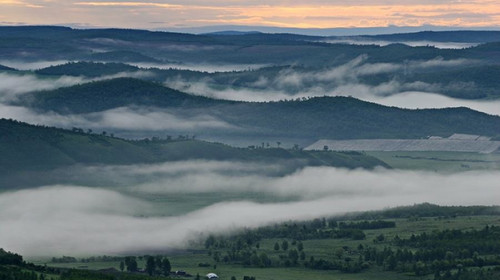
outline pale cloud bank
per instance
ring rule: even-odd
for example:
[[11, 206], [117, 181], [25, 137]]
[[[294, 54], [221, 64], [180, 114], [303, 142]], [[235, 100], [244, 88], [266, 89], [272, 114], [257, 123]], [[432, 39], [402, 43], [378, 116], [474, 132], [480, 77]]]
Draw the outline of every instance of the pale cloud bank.
[[[132, 194], [124, 194], [114, 190], [71, 186], [52, 186], [35, 189], [0, 193], [0, 221], [4, 226], [0, 228], [0, 238], [3, 248], [31, 256], [118, 254], [129, 252], [146, 252], [186, 247], [189, 240], [197, 239], [201, 234], [229, 232], [246, 227], [251, 228], [289, 220], [303, 220], [355, 211], [381, 209], [386, 207], [428, 202], [443, 205], [497, 205], [500, 201], [493, 193], [497, 192], [500, 172], [471, 172], [448, 175], [424, 172], [385, 170], [347, 170], [323, 167], [310, 167], [282, 177], [249, 177], [242, 181], [231, 179], [234, 175], [218, 173], [219, 179], [202, 172], [199, 179], [185, 181], [173, 178], [177, 176], [190, 176], [191, 174], [172, 175], [171, 179], [158, 180], [154, 189], [147, 185], [137, 185], [135, 194], [154, 191], [157, 197], [165, 196], [175, 200], [177, 194], [196, 192], [219, 194], [226, 192], [259, 193], [264, 196], [289, 197], [292, 193], [299, 198], [283, 202], [263, 203], [246, 199], [235, 201], [216, 200], [210, 205], [190, 212], [173, 215], [160, 207], [155, 206], [155, 202], [137, 198]], [[156, 166], [128, 167], [139, 173], [163, 172], [167, 166]], [[225, 170], [226, 163], [184, 163], [179, 169], [193, 169], [200, 165], [219, 164], [214, 169]], [[224, 177], [230, 179], [231, 184], [220, 184]]]
[[37, 112], [25, 107], [6, 105], [0, 104], [0, 118], [13, 119], [31, 124], [53, 126], [67, 128], [78, 127], [88, 129], [109, 129], [135, 131], [145, 131], [186, 130], [194, 132], [205, 129], [237, 129], [237, 127], [209, 115], [201, 114], [195, 114], [187, 115], [181, 112], [157, 108], [141, 107], [120, 107], [104, 111], [85, 114], [68, 114], [64, 115], [53, 112]]

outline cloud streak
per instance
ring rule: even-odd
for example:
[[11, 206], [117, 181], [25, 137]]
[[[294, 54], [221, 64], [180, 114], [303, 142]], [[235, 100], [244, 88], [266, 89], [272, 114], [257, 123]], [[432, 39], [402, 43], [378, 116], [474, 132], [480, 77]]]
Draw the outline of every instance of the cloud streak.
[[92, 79], [81, 76], [76, 77], [74, 76], [69, 76], [49, 77], [30, 74], [4, 73], [0, 72], [0, 102], [8, 102], [16, 100], [19, 95], [30, 92], [36, 91], [51, 90], [63, 87], [73, 86], [74, 85], [92, 82], [126, 77], [135, 78], [143, 78], [150, 77], [155, 74], [147, 71], [140, 70], [133, 72], [123, 72], [111, 75], [107, 75], [97, 78], [92, 78]]
[[25, 107], [17, 106], [4, 105], [0, 103], [0, 118], [13, 119], [32, 124], [38, 124], [66, 128], [79, 127], [87, 129], [105, 129], [135, 131], [179, 131], [196, 131], [208, 129], [216, 129], [224, 130], [237, 129], [237, 127], [209, 115], [201, 114], [194, 114], [187, 116], [183, 113], [175, 110], [168, 110], [156, 108], [136, 107], [121, 107], [99, 112], [84, 114], [73, 114], [63, 115], [53, 112], [39, 113]]

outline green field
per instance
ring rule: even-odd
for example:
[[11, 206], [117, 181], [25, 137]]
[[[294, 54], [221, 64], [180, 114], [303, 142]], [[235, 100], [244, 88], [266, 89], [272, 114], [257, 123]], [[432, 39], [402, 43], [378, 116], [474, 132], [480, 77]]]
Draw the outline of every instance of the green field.
[[482, 154], [478, 153], [458, 152], [402, 152], [366, 152], [366, 154], [376, 157], [385, 162], [392, 167], [398, 169], [419, 170], [423, 170], [443, 172], [458, 172], [474, 170], [500, 170], [500, 153]]
[[[433, 275], [417, 277], [408, 273], [398, 273], [384, 270], [376, 266], [370, 268], [359, 273], [344, 273], [334, 270], [314, 270], [303, 266], [301, 260], [298, 267], [276, 267], [262, 268], [248, 267], [237, 264], [226, 264], [222, 262], [215, 262], [203, 245], [192, 245], [189, 249], [170, 252], [166, 253], [172, 265], [172, 270], [183, 270], [194, 276], [198, 274], [205, 275], [210, 272], [217, 273], [221, 279], [229, 279], [233, 276], [240, 280], [245, 276], [253, 276], [260, 280], [287, 279], [350, 279], [354, 280], [363, 279], [381, 280], [402, 279], [433, 279]], [[365, 240], [339, 239], [311, 239], [302, 241], [307, 260], [312, 256], [317, 259], [322, 258], [328, 260], [338, 259], [336, 252], [341, 248], [348, 249], [343, 252], [342, 258], [349, 257], [353, 259], [358, 258], [357, 253], [350, 253], [350, 249], [356, 248], [360, 245], [381, 248], [393, 246], [391, 240], [397, 235], [402, 238], [409, 238], [412, 234], [429, 233], [437, 230], [452, 229], [467, 230], [480, 229], [488, 225], [500, 226], [500, 216], [460, 216], [458, 217], [433, 217], [401, 219], [384, 219], [396, 222], [396, 227], [372, 230], [364, 230], [366, 236]], [[112, 267], [119, 269], [119, 262], [52, 263], [47, 259], [31, 259], [37, 264], [46, 264], [53, 267], [97, 270]], [[272, 259], [278, 259], [280, 254], [284, 254], [284, 250], [275, 251], [273, 246], [276, 242], [280, 243], [285, 239], [264, 239], [259, 242], [259, 248], [254, 248], [260, 253], [265, 253]], [[385, 237], [385, 241], [375, 243], [374, 239], [382, 233]], [[138, 257], [139, 268], [145, 267], [145, 258]], [[201, 263], [211, 265], [208, 267], [199, 267]], [[290, 245], [289, 250], [296, 248], [297, 245]], [[287, 241], [292, 244], [292, 239]]]

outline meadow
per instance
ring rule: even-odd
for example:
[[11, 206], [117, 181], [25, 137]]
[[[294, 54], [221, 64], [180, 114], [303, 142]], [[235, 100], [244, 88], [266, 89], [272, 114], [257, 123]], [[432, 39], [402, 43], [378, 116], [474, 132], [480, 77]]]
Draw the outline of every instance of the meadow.
[[[262, 268], [214, 261], [213, 256], [209, 256], [210, 250], [205, 248], [202, 241], [192, 243], [189, 249], [157, 253], [168, 257], [172, 266], [172, 271], [182, 270], [194, 276], [198, 274], [203, 276], [210, 272], [218, 274], [221, 279], [229, 279], [233, 276], [240, 280], [245, 276], [252, 276], [259, 280], [288, 279], [344, 279], [348, 280], [369, 279], [434, 279], [432, 274], [418, 277], [411, 273], [400, 273], [383, 269], [375, 266], [358, 273], [345, 273], [334, 270], [317, 270], [304, 267], [303, 261], [299, 261], [299, 265], [295, 267], [270, 267]], [[500, 226], [500, 215], [486, 216], [426, 217], [415, 217], [384, 220], [396, 222], [396, 227], [379, 229], [364, 230], [366, 237], [362, 240], [353, 240], [349, 238], [308, 239], [301, 241], [306, 255], [306, 260], [312, 256], [316, 259], [322, 259], [334, 261], [340, 258], [359, 258], [352, 248], [365, 247], [374, 247], [380, 249], [393, 247], [393, 237], [408, 238], [413, 234], [429, 233], [448, 229], [463, 230], [481, 229], [486, 226]], [[43, 265], [47, 264], [50, 267], [97, 270], [111, 268], [120, 269], [120, 261], [96, 261], [84, 262], [53, 263], [48, 259], [32, 259], [37, 264]], [[280, 244], [286, 240], [290, 245], [289, 250], [297, 249], [297, 244], [292, 239], [274, 238], [266, 238], [258, 241], [258, 248], [252, 248], [261, 253], [266, 253], [272, 261], [279, 259], [284, 253], [283, 249], [277, 250], [273, 248], [276, 243]], [[147, 256], [138, 257], [138, 268], [145, 268]], [[373, 241], [382, 235], [386, 238], [382, 241]]]

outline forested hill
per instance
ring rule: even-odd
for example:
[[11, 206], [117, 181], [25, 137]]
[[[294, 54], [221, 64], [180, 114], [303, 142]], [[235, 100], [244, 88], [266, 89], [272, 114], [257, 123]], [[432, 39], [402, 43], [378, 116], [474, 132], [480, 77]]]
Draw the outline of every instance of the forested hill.
[[24, 101], [29, 103], [30, 106], [38, 109], [49, 110], [62, 113], [86, 113], [100, 111], [129, 105], [167, 107], [202, 106], [218, 103], [227, 103], [204, 97], [186, 94], [176, 90], [165, 87], [160, 84], [131, 78], [119, 78], [115, 79], [88, 83], [49, 91], [35, 92], [25, 97]]
[[83, 61], [81, 62], [73, 62], [65, 64], [60, 65], [52, 66], [35, 71], [37, 74], [46, 75], [63, 76], [61, 75], [74, 76], [83, 76], [93, 78], [95, 78], [107, 75], [112, 75], [123, 72], [134, 72], [140, 69], [137, 67], [121, 63], [101, 63], [87, 62]]
[[0, 119], [0, 182], [0, 186], [7, 186], [14, 183], [9, 179], [13, 173], [34, 172], [66, 167], [77, 164], [87, 165], [114, 164], [112, 165], [155, 163], [168, 161], [191, 160], [221, 160], [267, 162], [273, 163], [288, 162], [298, 167], [303, 166], [333, 166], [349, 168], [373, 168], [377, 166], [389, 167], [385, 163], [373, 157], [358, 153], [316, 152], [304, 151], [297, 149], [265, 148], [237, 148], [222, 144], [208, 142], [185, 138], [172, 139], [168, 140], [148, 139], [133, 141], [74, 129], [73, 131], [50, 127], [32, 125], [12, 120]]
[[[465, 108], [454, 108], [413, 110], [388, 107], [348, 97], [319, 97], [307, 99], [259, 103], [218, 100], [184, 93], [164, 87], [160, 84], [127, 78], [96, 82], [48, 91], [34, 93], [25, 97], [24, 104], [38, 110], [53, 111], [65, 114], [97, 112], [124, 106], [144, 106], [151, 110], [167, 109], [175, 113], [190, 114], [194, 113], [214, 117], [239, 128], [235, 133], [257, 137], [264, 136], [288, 138], [294, 137], [305, 138], [313, 140], [322, 139], [400, 138], [420, 138], [433, 135], [446, 137], [456, 133], [496, 136], [500, 133], [500, 117], [485, 114]], [[204, 132], [197, 130], [197, 135]]]
[[[342, 44], [330, 44], [318, 42], [330, 38], [287, 34], [246, 34], [235, 36], [199, 35], [164, 32], [154, 32], [142, 30], [116, 29], [73, 29], [65, 27], [47, 26], [2, 26], [0, 30], [0, 59], [13, 60], [80, 60], [126, 62], [160, 62], [173, 61], [187, 63], [209, 62], [219, 64], [229, 63], [244, 64], [274, 64], [278, 65], [299, 64], [314, 66], [338, 65], [349, 61], [362, 54], [366, 54], [374, 61], [397, 62], [405, 60], [425, 60], [440, 57], [447, 59], [459, 58], [486, 59], [491, 62], [500, 61], [500, 54], [479, 49], [455, 50], [442, 50], [431, 47], [412, 48], [407, 46], [358, 46]], [[437, 38], [442, 37], [454, 41], [467, 39], [459, 39], [463, 34], [454, 32], [438, 33], [434, 36], [423, 34], [393, 35], [399, 39]], [[490, 42], [495, 39], [495, 35], [472, 32], [468, 35], [476, 42]], [[107, 50], [97, 52], [93, 50]]]

